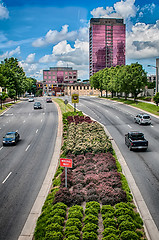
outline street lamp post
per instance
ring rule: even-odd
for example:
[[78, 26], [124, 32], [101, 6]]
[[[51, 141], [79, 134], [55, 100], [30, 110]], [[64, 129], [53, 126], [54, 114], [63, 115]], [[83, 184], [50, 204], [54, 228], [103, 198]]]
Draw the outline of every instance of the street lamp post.
[[148, 65], [146, 66], [156, 68], [156, 94], [158, 91], [158, 67], [152, 65]]

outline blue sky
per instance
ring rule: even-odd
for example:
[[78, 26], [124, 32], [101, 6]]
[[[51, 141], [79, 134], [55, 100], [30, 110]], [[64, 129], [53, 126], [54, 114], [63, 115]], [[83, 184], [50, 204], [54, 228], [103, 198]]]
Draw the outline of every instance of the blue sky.
[[39, 0], [0, 0], [0, 61], [6, 58], [12, 57], [16, 57], [26, 73], [27, 77], [33, 77], [38, 80], [42, 80], [42, 71], [50, 67], [67, 66], [78, 70], [78, 77], [86, 80], [89, 76], [89, 63], [88, 58], [89, 44], [88, 40], [89, 24], [90, 17], [111, 17], [124, 18], [126, 26], [126, 64], [130, 64], [138, 61], [149, 74], [155, 74], [155, 68], [147, 68], [148, 64], [155, 66], [156, 60], [159, 56], [159, 4], [158, 0], [151, 1], [149, 0], [122, 0], [116, 1], [112, 0], [98, 0], [63, 1], [47, 0], [43, 1]]

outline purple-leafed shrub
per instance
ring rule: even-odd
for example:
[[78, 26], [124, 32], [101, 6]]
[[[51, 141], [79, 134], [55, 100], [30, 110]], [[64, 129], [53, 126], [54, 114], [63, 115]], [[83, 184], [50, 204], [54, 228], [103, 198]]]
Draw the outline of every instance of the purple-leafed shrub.
[[68, 188], [60, 188], [60, 189], [57, 193], [56, 191], [55, 197], [53, 203], [54, 204], [58, 202], [62, 202], [68, 206], [72, 205], [71, 204], [72, 199], [71, 196], [70, 192]]

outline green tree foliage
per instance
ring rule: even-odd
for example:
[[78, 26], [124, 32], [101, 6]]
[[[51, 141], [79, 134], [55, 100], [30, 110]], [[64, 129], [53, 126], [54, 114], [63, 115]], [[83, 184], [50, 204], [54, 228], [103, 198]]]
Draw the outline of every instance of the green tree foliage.
[[2, 61], [0, 65], [0, 86], [7, 89], [7, 90], [9, 94], [8, 95], [12, 98], [19, 96], [22, 94], [23, 94], [26, 92], [35, 94], [36, 92], [36, 79], [32, 78], [27, 78], [23, 69], [19, 64], [18, 59], [16, 58], [10, 57], [12, 58], [7, 58]]
[[106, 97], [109, 90], [112, 94], [112, 98], [115, 92], [116, 93], [125, 93], [125, 98], [127, 98], [128, 94], [131, 93], [134, 97], [135, 100], [137, 96], [137, 95], [142, 92], [144, 88], [147, 84], [147, 78], [146, 73], [143, 69], [142, 67], [143, 66], [138, 63], [134, 63], [130, 65], [127, 65], [119, 66], [108, 68], [106, 68], [97, 72], [92, 76], [91, 75], [90, 81], [91, 87], [94, 87], [95, 89], [99, 89], [100, 91], [105, 90], [106, 92]]
[[159, 100], [159, 92], [157, 92], [155, 96], [154, 95], [153, 99], [157, 106], [158, 106]]

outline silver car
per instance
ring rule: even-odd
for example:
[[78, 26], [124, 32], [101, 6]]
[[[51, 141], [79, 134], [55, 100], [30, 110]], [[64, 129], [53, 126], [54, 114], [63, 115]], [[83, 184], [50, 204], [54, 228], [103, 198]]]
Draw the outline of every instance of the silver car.
[[141, 113], [137, 115], [134, 119], [135, 123], [143, 124], [147, 125], [145, 124], [149, 124], [150, 126], [151, 122], [151, 116], [145, 113]]

